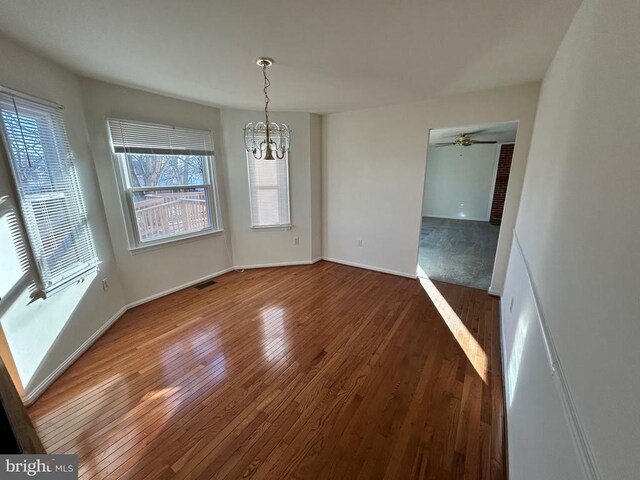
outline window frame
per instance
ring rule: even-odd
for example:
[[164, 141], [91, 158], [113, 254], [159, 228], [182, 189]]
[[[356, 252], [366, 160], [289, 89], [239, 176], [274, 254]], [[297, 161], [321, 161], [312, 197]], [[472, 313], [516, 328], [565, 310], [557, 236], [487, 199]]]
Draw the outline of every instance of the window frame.
[[[114, 144], [109, 125], [109, 121], [119, 121], [135, 123], [143, 125], [179, 128], [173, 125], [154, 122], [146, 122], [118, 117], [108, 117], [105, 123], [106, 133], [109, 143], [110, 151], [114, 164], [128, 240], [128, 250], [132, 255], [138, 253], [192, 240], [211, 235], [219, 234], [224, 232], [222, 221], [215, 153], [211, 155], [198, 155], [203, 158], [204, 172], [204, 183], [191, 185], [165, 185], [133, 187], [131, 183], [130, 173], [126, 157], [128, 153], [115, 152]], [[208, 220], [211, 226], [207, 229], [146, 241], [142, 241], [137, 221], [134, 198], [136, 192], [188, 190], [196, 190], [201, 188], [206, 192]], [[213, 145], [214, 136], [212, 131], [202, 130], [207, 132]], [[178, 127], [187, 130], [198, 130], [190, 127]]]
[[[266, 230], [289, 230], [293, 228], [292, 217], [291, 199], [290, 178], [290, 173], [289, 152], [285, 152], [285, 158], [280, 160], [285, 160], [286, 169], [286, 183], [287, 201], [288, 223], [269, 224], [257, 225], [253, 223], [254, 215], [254, 205], [252, 192], [251, 169], [249, 162], [258, 160], [254, 159], [251, 152], [246, 152], [247, 177], [249, 193], [250, 221], [250, 228], [255, 231]], [[277, 184], [275, 187], [256, 187], [256, 190], [277, 190], [280, 188]], [[278, 160], [261, 160], [259, 161], [277, 162]]]
[[[40, 258], [36, 252], [46, 251], [45, 244], [38, 232], [31, 232], [27, 225], [29, 222], [37, 226], [35, 217], [27, 221], [27, 216], [33, 216], [34, 200], [27, 198], [18, 177], [19, 173], [12, 157], [12, 146], [5, 128], [0, 128], [0, 141], [1, 149], [8, 165], [7, 170], [9, 178], [9, 204], [15, 205], [14, 211], [19, 232], [16, 232], [24, 246], [24, 250], [27, 257], [28, 267], [36, 288], [30, 297], [44, 299], [72, 284], [82, 281], [87, 276], [98, 270], [100, 264], [90, 225], [78, 172], [75, 163], [75, 158], [69, 142], [64, 115], [60, 113], [59, 126], [54, 118], [54, 111], [64, 111], [64, 106], [47, 100], [4, 87], [0, 86], [0, 94], [14, 98], [14, 107], [17, 100], [33, 104], [32, 111], [41, 129], [46, 126], [55, 145], [66, 147], [69, 165], [68, 174], [72, 177], [69, 181], [73, 189], [72, 193], [76, 199], [74, 203], [87, 231], [89, 245], [87, 251], [95, 257], [85, 265], [77, 265], [73, 268], [69, 268], [63, 273], [58, 273], [58, 277], [45, 282], [45, 272], [41, 263], [44, 257]], [[42, 145], [45, 161], [49, 169], [49, 159], [54, 157], [61, 167], [65, 161], [60, 159], [60, 152], [56, 146], [55, 151], [47, 151], [51, 145]], [[66, 193], [58, 191], [42, 193], [43, 197], [52, 197], [65, 198]], [[21, 115], [16, 110], [16, 115]]]

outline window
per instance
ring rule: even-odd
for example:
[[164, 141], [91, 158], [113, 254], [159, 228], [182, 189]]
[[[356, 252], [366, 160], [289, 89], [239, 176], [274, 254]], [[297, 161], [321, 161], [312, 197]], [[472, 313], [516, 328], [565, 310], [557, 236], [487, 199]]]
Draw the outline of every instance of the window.
[[114, 119], [109, 119], [108, 124], [114, 154], [117, 158], [130, 210], [134, 241], [137, 247], [166, 242], [219, 230], [214, 174], [212, 161], [214, 154], [210, 132], [153, 124]]
[[247, 153], [248, 173], [250, 193], [250, 203], [252, 228], [279, 227], [291, 227], [290, 211], [288, 153], [283, 159], [265, 160], [256, 160], [251, 153]]
[[39, 288], [46, 294], [95, 268], [98, 262], [76, 171], [69, 146], [61, 109], [32, 101], [0, 91], [0, 121], [3, 141], [12, 171], [21, 211], [34, 261], [39, 277]]

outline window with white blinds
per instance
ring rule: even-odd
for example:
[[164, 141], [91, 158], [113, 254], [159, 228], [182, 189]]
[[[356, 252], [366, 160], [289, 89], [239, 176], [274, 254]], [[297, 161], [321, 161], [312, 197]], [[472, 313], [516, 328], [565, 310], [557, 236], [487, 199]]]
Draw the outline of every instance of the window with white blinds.
[[250, 195], [251, 223], [253, 228], [278, 227], [287, 227], [291, 226], [290, 209], [288, 153], [281, 159], [268, 160], [262, 159], [256, 160], [251, 153], [247, 153], [248, 172]]
[[132, 235], [136, 247], [172, 241], [219, 230], [213, 160], [214, 156], [211, 132], [198, 130], [118, 119], [108, 119], [108, 124], [113, 152], [117, 159], [127, 197], [131, 219]]
[[95, 268], [98, 262], [79, 183], [68, 141], [61, 108], [45, 105], [0, 91], [0, 121], [3, 143], [8, 156], [32, 253], [40, 278], [39, 286], [44, 293], [48, 293]]

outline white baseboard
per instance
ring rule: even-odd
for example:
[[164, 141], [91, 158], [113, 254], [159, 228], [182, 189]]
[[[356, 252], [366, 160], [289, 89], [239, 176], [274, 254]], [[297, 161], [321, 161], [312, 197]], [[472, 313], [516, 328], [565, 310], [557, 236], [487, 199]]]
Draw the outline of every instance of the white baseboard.
[[467, 217], [457, 217], [438, 215], [424, 215], [423, 213], [422, 217], [427, 217], [444, 219], [461, 220], [479, 221], [482, 222], [489, 222], [490, 218]]
[[135, 307], [181, 290], [206, 281], [234, 270], [239, 267], [230, 267], [220, 271], [180, 285], [149, 296], [142, 299], [136, 300], [126, 305], [127, 310]]
[[95, 332], [61, 364], [34, 388], [25, 395], [24, 402], [26, 406], [30, 405], [76, 360], [124, 314], [128, 310], [128, 306], [123, 306], [106, 322]]
[[232, 268], [238, 270], [255, 269], [262, 268], [281, 267], [285, 266], [308, 265], [312, 264], [320, 260], [320, 258], [315, 260], [296, 261], [286, 262], [280, 262], [260, 264], [241, 265], [237, 265]]
[[496, 297], [501, 297], [503, 292], [500, 291], [492, 288], [490, 287], [488, 291], [488, 294]]
[[364, 269], [394, 275], [413, 279], [417, 278], [417, 274], [410, 274], [403, 272], [393, 270], [379, 267], [372, 266], [344, 260], [334, 258], [330, 257], [322, 257], [323, 260], [331, 262]]

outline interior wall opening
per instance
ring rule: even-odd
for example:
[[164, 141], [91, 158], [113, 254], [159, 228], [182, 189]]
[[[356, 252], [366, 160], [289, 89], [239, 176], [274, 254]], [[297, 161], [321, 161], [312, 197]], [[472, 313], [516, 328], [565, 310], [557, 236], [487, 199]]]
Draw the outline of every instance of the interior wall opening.
[[421, 218], [417, 271], [419, 277], [476, 288], [489, 291], [491, 285], [517, 131], [518, 122], [506, 122], [463, 126], [430, 130], [428, 146]]

